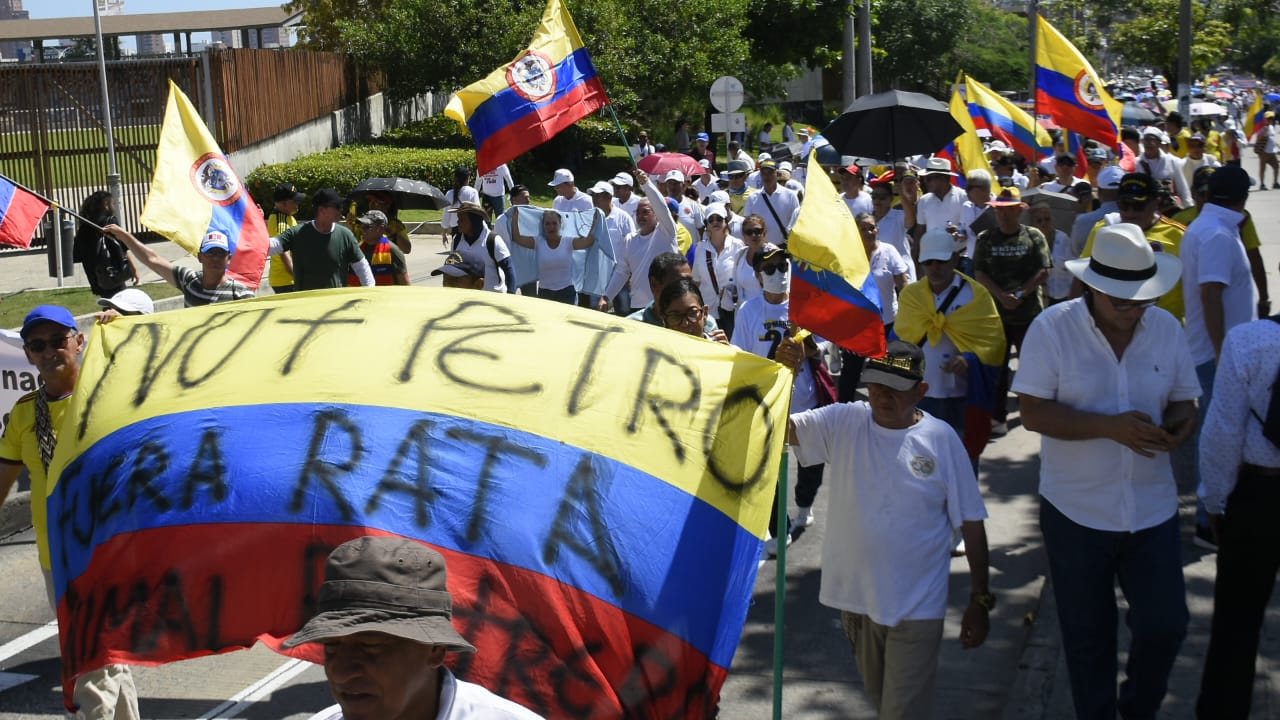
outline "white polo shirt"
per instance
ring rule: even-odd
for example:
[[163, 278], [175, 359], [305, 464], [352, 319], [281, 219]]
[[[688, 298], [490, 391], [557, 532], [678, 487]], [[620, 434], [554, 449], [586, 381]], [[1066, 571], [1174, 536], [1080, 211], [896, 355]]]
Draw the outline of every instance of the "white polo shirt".
[[[1083, 297], [1046, 308], [1028, 327], [1012, 391], [1060, 403], [1085, 412], [1116, 414], [1135, 410], [1147, 414], [1159, 426], [1166, 407], [1173, 402], [1193, 400], [1201, 394], [1190, 353], [1178, 319], [1159, 307], [1146, 308], [1120, 361], [1094, 322]], [[1178, 496], [1168, 452], [1158, 452], [1149, 459], [1110, 439], [1064, 440], [1041, 435], [1040, 494], [1075, 523], [1097, 530], [1132, 533], [1165, 522], [1177, 511]]]
[[948, 222], [960, 228], [962, 222], [962, 213], [964, 205], [968, 200], [967, 192], [953, 185], [950, 190], [943, 198], [939, 198], [931, 192], [920, 198], [917, 211], [918, 215], [917, 222], [929, 228], [937, 228], [946, 229]]
[[827, 463], [828, 523], [823, 546], [819, 602], [829, 607], [869, 616], [876, 623], [892, 627], [904, 620], [931, 620], [945, 617], [954, 530], [967, 521], [980, 521], [988, 515], [963, 442], [950, 426], [928, 414], [907, 429], [889, 429], [875, 423], [867, 402], [833, 404], [814, 410], [791, 415], [798, 442], [794, 454], [801, 465]]
[[1208, 202], [1185, 232], [1179, 252], [1183, 267], [1182, 289], [1185, 309], [1186, 332], [1194, 361], [1198, 365], [1214, 360], [1216, 355], [1207, 331], [1199, 286], [1208, 283], [1220, 283], [1226, 285], [1222, 295], [1223, 317], [1223, 337], [1233, 327], [1250, 321], [1256, 318], [1257, 297], [1247, 256], [1240, 238], [1239, 224], [1244, 218], [1243, 214]]
[[[783, 232], [784, 224], [788, 223], [801, 204], [795, 192], [779, 184], [771, 195], [762, 190], [747, 197], [742, 215], [747, 216], [755, 214], [763, 218], [767, 229], [766, 239], [772, 243], [780, 245], [787, 242], [787, 235]], [[769, 209], [771, 204], [774, 213]], [[785, 227], [788, 232], [791, 228]]]

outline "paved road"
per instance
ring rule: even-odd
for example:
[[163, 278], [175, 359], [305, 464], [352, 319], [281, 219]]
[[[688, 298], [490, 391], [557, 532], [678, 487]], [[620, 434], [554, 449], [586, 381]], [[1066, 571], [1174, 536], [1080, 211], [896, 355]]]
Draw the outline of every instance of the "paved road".
[[[960, 606], [969, 591], [964, 560], [953, 561], [951, 604], [939, 678], [939, 693], [932, 720], [1071, 717], [1051, 598], [1044, 594], [1045, 563], [1035, 519], [1038, 438], [1022, 429], [1014, 412], [1009, 435], [992, 443], [983, 458], [981, 482], [991, 518], [986, 525], [992, 548], [992, 585], [1000, 600], [987, 644], [978, 650], [962, 651], [957, 640]], [[259, 649], [135, 671], [144, 716], [158, 718], [201, 717], [302, 718], [329, 703], [321, 671]], [[784, 648], [784, 718], [874, 718], [862, 694], [852, 657], [838, 625], [838, 614], [817, 603], [820, 551], [827, 520], [825, 491], [815, 505], [818, 522], [791, 545], [787, 570], [787, 638]], [[0, 540], [0, 675], [0, 719], [60, 717], [56, 640], [44, 629], [52, 618], [36, 565], [31, 530]], [[760, 569], [752, 610], [722, 698], [722, 717], [759, 719], [771, 717], [775, 564], [767, 561]], [[1176, 668], [1163, 717], [1188, 719], [1198, 683], [1211, 607], [1214, 556], [1194, 549], [1187, 534], [1184, 563], [1193, 618], [1190, 634]], [[1262, 232], [1271, 288], [1280, 292], [1275, 263], [1280, 259], [1280, 192], [1268, 191], [1251, 197], [1251, 209]], [[1264, 637], [1255, 718], [1280, 717], [1276, 680], [1280, 675], [1280, 643], [1274, 635]], [[44, 258], [0, 259], [0, 288], [46, 287]], [[409, 258], [413, 282], [430, 283], [429, 271], [439, 263], [434, 239], [425, 235]], [[181, 256], [177, 247], [159, 246], [168, 256]], [[1280, 628], [1280, 617], [1271, 617], [1271, 628]], [[1278, 600], [1270, 615], [1280, 615]]]

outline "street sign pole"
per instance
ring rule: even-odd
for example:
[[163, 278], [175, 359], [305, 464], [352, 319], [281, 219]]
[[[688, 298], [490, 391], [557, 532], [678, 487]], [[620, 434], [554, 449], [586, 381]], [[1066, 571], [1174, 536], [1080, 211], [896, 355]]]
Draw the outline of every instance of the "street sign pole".
[[[714, 81], [710, 90], [710, 101], [714, 108], [725, 114], [733, 114], [741, 107], [745, 98], [744, 89], [742, 83], [738, 78], [731, 76], [721, 76]], [[728, 150], [733, 124], [731, 120], [727, 118], [723, 130], [725, 136], [724, 153], [727, 169]], [[716, 131], [712, 127], [712, 132]], [[712, 168], [713, 173], [716, 168]]]

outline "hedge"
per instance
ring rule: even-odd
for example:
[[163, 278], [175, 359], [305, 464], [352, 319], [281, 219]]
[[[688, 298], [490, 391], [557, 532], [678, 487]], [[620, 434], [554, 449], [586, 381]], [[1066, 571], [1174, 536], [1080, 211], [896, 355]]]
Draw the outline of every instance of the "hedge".
[[[301, 157], [289, 162], [262, 166], [250, 173], [247, 179], [250, 193], [262, 207], [272, 207], [271, 197], [275, 187], [284, 182], [291, 182], [309, 197], [318, 189], [332, 187], [344, 194], [349, 193], [361, 181], [375, 177], [400, 177], [427, 181], [443, 191], [451, 188], [454, 169], [459, 166], [475, 167], [476, 159], [474, 151], [457, 149], [418, 149], [381, 146], [350, 145], [324, 152]], [[312, 213], [309, 201], [304, 204], [303, 216]]]
[[438, 114], [424, 120], [415, 122], [400, 128], [394, 128], [386, 131], [373, 142], [376, 144], [396, 147], [474, 149], [474, 141], [470, 135], [462, 132], [461, 127], [455, 120], [442, 114]]

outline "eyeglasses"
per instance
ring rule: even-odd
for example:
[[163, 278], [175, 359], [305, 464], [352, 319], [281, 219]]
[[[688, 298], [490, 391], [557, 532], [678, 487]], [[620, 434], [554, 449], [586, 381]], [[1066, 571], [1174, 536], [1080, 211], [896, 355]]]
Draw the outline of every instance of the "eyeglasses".
[[878, 226], [871, 225], [869, 226], [859, 226], [859, 231], [864, 234], [874, 234], [878, 232]]
[[1158, 299], [1154, 299], [1141, 301], [1127, 301], [1118, 299], [1112, 296], [1107, 295], [1108, 300], [1114, 309], [1118, 311], [1126, 311], [1136, 309], [1143, 309], [1151, 307], [1157, 304]]
[[762, 227], [758, 228], [744, 228], [743, 231], [744, 235], [753, 236], [759, 236], [764, 234], [766, 230]]
[[59, 337], [46, 340], [42, 338], [38, 338], [27, 341], [24, 346], [29, 351], [35, 353], [43, 353], [47, 348], [60, 349], [65, 347], [68, 341], [72, 336], [70, 333]]
[[871, 198], [873, 201], [882, 200], [888, 200], [892, 199], [893, 195], [889, 193], [871, 193]]
[[707, 223], [721, 223], [725, 222], [725, 218], [718, 216], [712, 216], [707, 219]]
[[674, 326], [684, 324], [702, 323], [703, 309], [696, 307], [684, 312], [670, 312], [663, 314], [664, 321], [667, 326]]
[[772, 275], [778, 272], [785, 272], [787, 267], [785, 263], [781, 264], [774, 264], [762, 266], [758, 270], [765, 275]]

